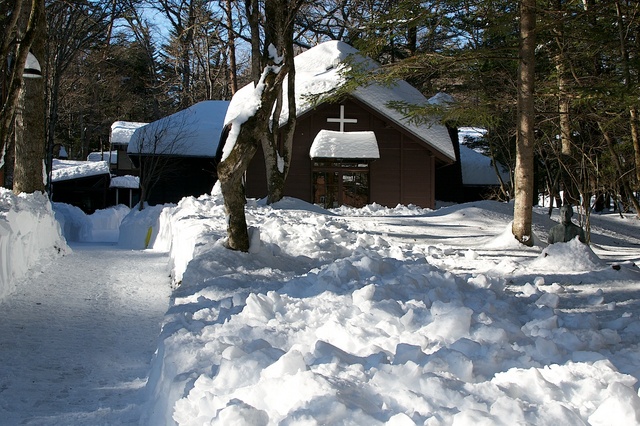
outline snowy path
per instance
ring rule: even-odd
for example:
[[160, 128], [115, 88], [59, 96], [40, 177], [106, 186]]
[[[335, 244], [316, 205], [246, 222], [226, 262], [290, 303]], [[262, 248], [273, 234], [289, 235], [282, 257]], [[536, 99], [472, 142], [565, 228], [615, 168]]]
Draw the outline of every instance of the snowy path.
[[150, 361], [156, 348], [162, 318], [167, 309], [170, 290], [166, 255], [156, 252], [123, 250], [111, 245], [80, 245], [72, 245], [73, 253], [44, 268], [43, 272], [20, 287], [16, 293], [0, 304], [0, 424], [59, 425], [112, 425], [137, 423]]

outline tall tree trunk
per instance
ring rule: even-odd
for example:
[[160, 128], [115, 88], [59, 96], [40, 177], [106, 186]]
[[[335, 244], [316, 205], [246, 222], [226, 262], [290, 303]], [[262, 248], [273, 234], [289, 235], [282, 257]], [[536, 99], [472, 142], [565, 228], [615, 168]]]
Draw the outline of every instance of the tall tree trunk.
[[103, 52], [103, 60], [107, 59], [109, 53], [109, 49], [113, 32], [114, 24], [116, 18], [117, 4], [117, 0], [111, 0], [111, 11], [109, 19], [109, 23], [107, 27], [106, 33], [105, 44], [105, 48]]
[[[30, 193], [38, 191], [45, 192], [44, 173], [44, 161], [46, 140], [45, 131], [45, 122], [46, 108], [44, 94], [44, 78], [29, 78], [23, 80], [24, 101], [21, 115], [23, 127], [16, 125], [16, 141], [13, 192], [17, 194], [25, 192]], [[44, 0], [34, 0], [29, 21], [33, 20], [35, 35], [30, 47], [35, 57], [44, 63], [45, 53], [46, 21], [44, 11]]]
[[229, 249], [247, 252], [249, 248], [249, 238], [244, 208], [246, 201], [243, 180], [244, 174], [258, 147], [261, 129], [260, 120], [264, 120], [264, 113], [259, 109], [254, 116], [250, 117], [247, 121], [241, 124], [232, 123], [230, 128], [226, 129], [227, 136], [225, 143], [231, 143], [228, 134], [236, 130], [233, 126], [239, 125], [240, 129], [232, 150], [228, 156], [220, 162], [217, 168], [218, 179], [221, 186], [227, 218], [227, 245]]
[[634, 152], [634, 157], [636, 176], [636, 184], [640, 191], [640, 139], [638, 127], [638, 120], [637, 109], [634, 107], [630, 107], [630, 123], [631, 135], [633, 144]]
[[226, 0], [226, 12], [227, 26], [229, 67], [229, 77], [231, 94], [232, 96], [238, 91], [237, 72], [235, 37], [235, 32], [233, 28], [232, 1], [230, 0]]
[[[283, 46], [290, 42], [286, 38], [291, 37], [291, 52], [292, 50], [292, 30], [287, 27], [292, 26], [297, 7], [298, 0], [266, 2], [264, 32], [265, 36], [264, 51], [258, 58], [252, 57], [252, 69], [257, 63], [263, 67], [262, 77], [254, 85], [255, 95], [260, 97], [261, 101], [255, 112], [245, 122], [231, 121], [225, 132], [225, 144], [231, 144], [232, 148], [218, 166], [218, 174], [228, 218], [228, 248], [235, 250], [248, 251], [249, 241], [245, 214], [244, 210], [245, 196], [242, 178], [259, 145], [266, 139], [277, 141], [274, 135], [278, 132], [279, 113], [274, 114], [274, 105], [278, 111], [282, 104], [275, 105], [282, 94], [282, 84], [288, 74], [293, 70], [288, 68], [292, 61], [287, 61], [287, 47]], [[247, 12], [252, 12], [251, 22], [259, 13], [256, 0], [246, 0]], [[259, 29], [252, 26], [252, 39], [257, 38]], [[288, 96], [294, 96], [293, 89]], [[295, 108], [290, 115], [295, 116]]]
[[556, 67], [558, 75], [558, 84], [559, 98], [558, 102], [559, 124], [560, 128], [561, 150], [562, 155], [568, 156], [572, 156], [572, 141], [570, 115], [570, 102], [566, 90], [567, 84], [567, 80], [564, 75], [564, 68], [565, 68], [562, 55], [559, 55], [556, 59]]
[[532, 229], [532, 218], [534, 179], [534, 125], [535, 121], [534, 98], [535, 64], [535, 14], [536, 0], [520, 0], [520, 50], [518, 80], [518, 126], [516, 146], [515, 191], [514, 216], [512, 231], [516, 239], [527, 246], [533, 246]]
[[[557, 76], [558, 94], [558, 106], [561, 148], [562, 155], [568, 156], [572, 156], [572, 143], [570, 117], [570, 103], [567, 91], [568, 81], [566, 67], [564, 32], [563, 19], [557, 19], [557, 25], [554, 29], [555, 35], [555, 42], [558, 50], [554, 58]], [[560, 17], [564, 15], [563, 4], [562, 0], [558, 0], [556, 4], [556, 9]]]
[[[262, 145], [265, 159], [268, 192], [267, 203], [271, 204], [281, 200], [284, 195], [284, 186], [290, 165], [297, 115], [295, 95], [295, 71], [293, 45], [293, 21], [298, 7], [296, 1], [284, 0], [273, 0], [265, 4], [265, 14], [266, 24], [265, 33], [268, 37], [266, 43], [271, 42], [283, 52], [284, 60], [284, 65], [287, 70], [287, 97], [284, 101], [282, 86], [280, 86], [269, 134], [262, 139]], [[287, 102], [288, 114], [286, 123], [280, 127], [280, 117], [283, 106], [283, 102]], [[275, 26], [273, 22], [281, 24]]]
[[[11, 44], [16, 38], [22, 41], [17, 44], [14, 62], [10, 71], [5, 97], [0, 112], [0, 168], [4, 169], [6, 155], [9, 147], [14, 145], [15, 140], [10, 140], [12, 136], [11, 130], [15, 115], [21, 95], [22, 85], [22, 76], [29, 51], [35, 35], [35, 16], [32, 12], [36, 5], [30, 0], [18, 0], [14, 6], [12, 13], [12, 17], [4, 34], [5, 38], [2, 42], [2, 56], [0, 60], [7, 61]], [[4, 185], [5, 175], [0, 183]]]
[[245, 6], [246, 12], [249, 22], [250, 30], [252, 35], [251, 40], [251, 78], [255, 85], [259, 81], [262, 68], [260, 46], [260, 17], [259, 0], [245, 0]]

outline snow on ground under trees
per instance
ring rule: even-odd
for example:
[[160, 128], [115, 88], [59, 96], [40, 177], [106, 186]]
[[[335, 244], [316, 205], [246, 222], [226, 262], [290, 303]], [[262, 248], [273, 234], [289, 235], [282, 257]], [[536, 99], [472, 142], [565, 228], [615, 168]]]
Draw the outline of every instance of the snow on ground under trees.
[[[488, 201], [446, 207], [433, 211], [401, 206], [389, 209], [374, 204], [358, 210], [348, 208], [326, 211], [291, 198], [269, 207], [251, 200], [246, 210], [252, 238], [251, 253], [231, 252], [223, 247], [226, 225], [222, 202], [217, 196], [183, 199], [178, 205], [130, 211], [119, 228], [119, 249], [148, 247], [155, 251], [168, 251], [175, 287], [162, 327], [156, 355], [151, 362], [142, 424], [263, 424], [386, 424], [390, 425], [437, 424], [639, 424], [640, 399], [638, 395], [640, 318], [640, 223], [630, 215], [622, 219], [618, 214], [592, 215], [591, 246], [573, 242], [546, 247], [546, 233], [556, 222], [537, 210], [533, 220], [538, 242], [532, 249], [518, 245], [508, 231], [513, 205]], [[99, 230], [86, 231], [90, 219], [56, 206], [66, 230], [76, 230], [74, 235], [100, 235]], [[109, 214], [122, 218], [124, 212], [114, 209]]]

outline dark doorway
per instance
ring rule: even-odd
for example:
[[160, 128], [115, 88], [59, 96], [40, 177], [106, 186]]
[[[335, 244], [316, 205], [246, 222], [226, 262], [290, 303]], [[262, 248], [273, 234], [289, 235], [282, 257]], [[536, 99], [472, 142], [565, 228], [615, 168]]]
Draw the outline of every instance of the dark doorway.
[[369, 168], [369, 162], [346, 160], [319, 160], [315, 159], [313, 165], [312, 177], [313, 193], [313, 202], [326, 208], [335, 208], [343, 205], [360, 208], [368, 204], [370, 191]]

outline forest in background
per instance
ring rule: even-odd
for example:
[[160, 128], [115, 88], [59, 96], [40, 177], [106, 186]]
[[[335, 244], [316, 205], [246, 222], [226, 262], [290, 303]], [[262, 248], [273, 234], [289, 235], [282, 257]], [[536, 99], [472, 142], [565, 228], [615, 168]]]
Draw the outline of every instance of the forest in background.
[[[46, 109], [46, 135], [48, 148], [64, 146], [72, 159], [85, 159], [89, 152], [108, 149], [109, 126], [117, 120], [150, 122], [206, 99], [230, 99], [236, 89], [251, 81], [251, 30], [247, 13], [253, 1], [155, 0], [45, 1], [46, 33], [44, 58], [40, 58], [44, 77]], [[625, 209], [632, 205], [640, 182], [640, 150], [637, 113], [638, 105], [640, 5], [633, 0], [536, 1], [535, 98], [535, 160], [537, 188], [556, 198], [562, 190], [567, 200], [576, 204], [595, 195], [600, 204], [610, 196]], [[457, 103], [439, 111], [410, 105], [398, 105], [415, 121], [437, 112], [451, 125], [480, 126], [489, 130], [481, 143], [490, 156], [514, 169], [517, 126], [517, 90], [519, 43], [519, 3], [507, 1], [453, 0], [420, 1], [410, 0], [332, 0], [301, 3], [294, 27], [294, 48], [300, 51], [328, 39], [343, 40], [383, 64], [382, 74], [353, 76], [355, 81], [405, 79], [429, 97], [440, 91], [453, 95]], [[0, 23], [6, 36], [13, 3], [5, 0], [0, 3]], [[507, 181], [498, 198], [509, 199], [514, 194]], [[8, 75], [8, 62], [3, 60], [2, 76]], [[10, 57], [11, 45], [2, 54]]]

